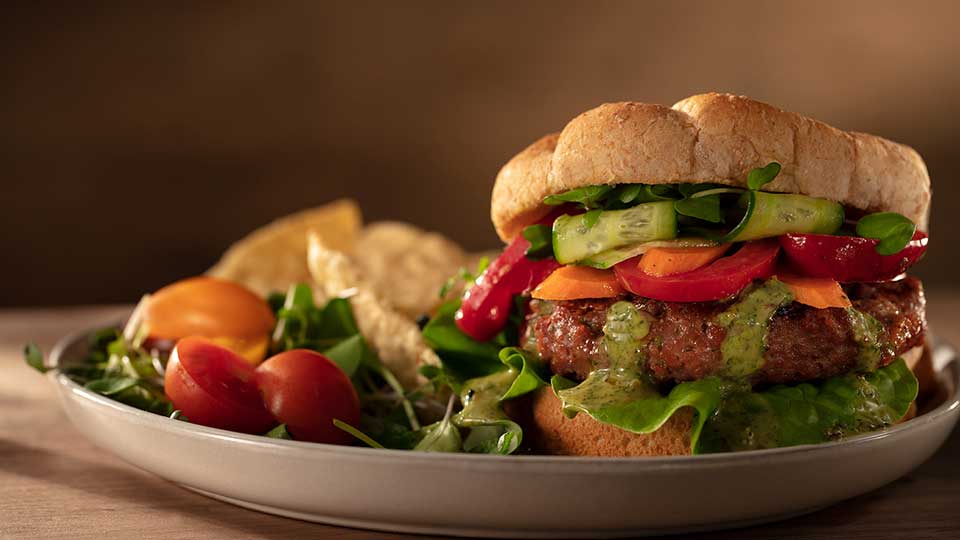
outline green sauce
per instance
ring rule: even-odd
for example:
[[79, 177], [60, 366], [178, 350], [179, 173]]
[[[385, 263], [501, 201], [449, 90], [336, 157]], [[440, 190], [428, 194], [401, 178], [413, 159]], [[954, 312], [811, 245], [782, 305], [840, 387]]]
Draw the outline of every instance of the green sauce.
[[585, 380], [576, 386], [558, 391], [557, 395], [565, 405], [570, 404], [578, 404], [574, 407], [564, 406], [564, 413], [572, 418], [577, 412], [588, 412], [594, 410], [628, 404], [632, 402], [660, 395], [658, 389], [634, 372], [621, 369], [599, 369], [592, 371]]
[[516, 377], [517, 371], [512, 369], [508, 369], [487, 376], [471, 379], [465, 382], [460, 398], [463, 404], [463, 409], [457, 419], [463, 421], [463, 425], [470, 425], [469, 419], [480, 418], [484, 419], [500, 417], [504, 415], [500, 406], [500, 398], [508, 389]]
[[616, 369], [634, 371], [638, 370], [642, 367], [643, 357], [641, 346], [650, 329], [650, 317], [631, 303], [623, 300], [615, 303], [607, 310], [606, 323], [603, 328], [604, 336], [603, 342], [610, 362], [610, 367]]
[[720, 375], [730, 378], [745, 378], [758, 370], [763, 366], [766, 347], [766, 335], [769, 321], [778, 309], [792, 302], [794, 298], [788, 287], [777, 279], [771, 279], [743, 296], [741, 300], [717, 316], [716, 323], [727, 330], [726, 336], [721, 345], [721, 351], [725, 366]]
[[892, 354], [888, 345], [882, 340], [885, 332], [883, 325], [869, 314], [857, 310], [851, 307], [846, 309], [854, 338], [858, 345], [857, 372], [872, 372], [879, 368], [882, 359], [885, 353]]

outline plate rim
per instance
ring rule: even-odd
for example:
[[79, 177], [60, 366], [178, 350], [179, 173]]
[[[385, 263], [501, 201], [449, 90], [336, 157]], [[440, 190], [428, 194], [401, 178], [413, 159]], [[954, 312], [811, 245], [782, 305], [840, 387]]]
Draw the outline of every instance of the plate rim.
[[438, 465], [490, 464], [525, 467], [536, 465], [574, 464], [605, 469], [604, 465], [614, 465], [617, 471], [628, 465], [656, 468], [693, 467], [706, 468], [744, 464], [749, 465], [761, 460], [805, 457], [811, 453], [851, 449], [914, 431], [939, 421], [960, 409], [960, 364], [955, 349], [948, 344], [939, 343], [933, 352], [944, 351], [951, 357], [936, 373], [938, 379], [947, 378], [952, 387], [951, 392], [941, 404], [920, 416], [885, 429], [837, 441], [769, 449], [696, 455], [634, 457], [577, 456], [524, 454], [507, 456], [486, 454], [423, 452], [393, 449], [385, 449], [267, 438], [261, 435], [247, 434], [180, 421], [138, 409], [93, 392], [76, 383], [58, 369], [61, 358], [72, 345], [96, 329], [91, 328], [74, 331], [61, 338], [51, 350], [50, 361], [53, 366], [46, 375], [62, 390], [115, 414], [144, 422], [154, 428], [184, 436], [237, 443], [250, 449], [271, 452], [296, 452], [363, 460], [391, 459], [409, 462], [428, 462]]

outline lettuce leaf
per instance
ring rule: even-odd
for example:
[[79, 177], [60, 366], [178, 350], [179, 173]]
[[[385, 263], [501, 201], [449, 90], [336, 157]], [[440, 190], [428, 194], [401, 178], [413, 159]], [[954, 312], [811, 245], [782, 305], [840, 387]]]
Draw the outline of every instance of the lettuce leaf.
[[436, 353], [442, 361], [444, 369], [457, 378], [463, 380], [492, 374], [504, 368], [497, 358], [501, 347], [494, 343], [475, 341], [465, 334], [456, 326], [454, 316], [460, 305], [459, 300], [441, 305], [435, 315], [422, 330], [422, 335], [425, 341]]
[[715, 377], [678, 384], [664, 397], [653, 386], [634, 375], [600, 369], [578, 385], [558, 376], [553, 377], [551, 383], [568, 416], [584, 413], [599, 421], [636, 433], [649, 433], [659, 429], [677, 410], [690, 406], [696, 412], [691, 432], [691, 448], [694, 453], [722, 452], [820, 443], [887, 427], [899, 421], [906, 413], [917, 394], [917, 381], [903, 359], [866, 375], [850, 374], [832, 378], [815, 384], [779, 385], [760, 391], [750, 391]]
[[656, 388], [632, 374], [610, 370], [596, 370], [578, 386], [559, 376], [552, 377], [551, 384], [562, 405], [565, 414], [571, 417], [583, 412], [598, 421], [635, 433], [647, 434], [657, 430], [675, 413], [683, 407], [692, 407], [696, 412], [691, 431], [691, 447], [696, 450], [699, 437], [704, 424], [717, 408], [722, 398], [724, 383], [718, 378], [709, 378], [677, 385], [664, 397]]
[[[442, 372], [434, 374], [438, 380], [444, 380], [457, 391], [464, 408], [451, 419], [452, 425], [469, 431], [462, 441], [461, 450], [465, 452], [508, 454], [516, 450], [522, 440], [522, 429], [506, 415], [502, 408], [502, 401], [516, 398], [546, 385], [547, 370], [540, 358], [517, 347], [503, 347], [499, 344], [508, 341], [499, 337], [489, 342], [476, 342], [458, 329], [454, 317], [460, 302], [450, 302], [443, 305], [423, 329], [424, 340], [441, 358]], [[457, 440], [450, 426], [437, 425], [426, 435], [432, 438], [428, 446], [433, 447], [441, 442], [445, 452], [450, 450], [452, 442]]]
[[705, 427], [698, 451], [703, 452], [722, 452], [820, 443], [888, 427], [903, 418], [917, 394], [918, 382], [902, 358], [893, 363], [866, 375], [849, 374], [828, 379], [818, 384], [778, 385], [760, 392], [738, 392], [726, 397]]
[[501, 406], [503, 402], [526, 394], [546, 385], [544, 377], [547, 370], [539, 358], [516, 347], [506, 347], [499, 352], [499, 359], [506, 368], [493, 374], [469, 380], [464, 383], [459, 396], [465, 407], [453, 418], [453, 423], [462, 428], [469, 428], [470, 432], [463, 441], [463, 452], [509, 454], [518, 448], [522, 440], [522, 428], [508, 417]]
[[463, 448], [465, 452], [481, 453], [510, 454], [518, 448], [522, 439], [522, 430], [519, 425], [512, 421], [503, 410], [501, 397], [511, 388], [519, 372], [513, 369], [508, 369], [494, 374], [469, 380], [464, 385], [460, 396], [464, 408], [452, 418], [455, 425], [462, 428], [469, 428], [470, 432], [463, 442]]

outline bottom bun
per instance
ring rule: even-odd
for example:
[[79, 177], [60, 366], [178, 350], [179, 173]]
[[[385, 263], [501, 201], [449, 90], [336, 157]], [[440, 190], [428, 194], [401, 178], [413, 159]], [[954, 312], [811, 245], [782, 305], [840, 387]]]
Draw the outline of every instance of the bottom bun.
[[536, 453], [559, 455], [620, 457], [690, 455], [690, 433], [693, 415], [691, 407], [682, 409], [672, 416], [660, 429], [648, 434], [636, 434], [616, 427], [601, 423], [582, 413], [571, 419], [566, 417], [562, 412], [560, 400], [556, 397], [550, 386], [539, 389], [531, 398], [530, 417], [525, 419], [525, 438]]

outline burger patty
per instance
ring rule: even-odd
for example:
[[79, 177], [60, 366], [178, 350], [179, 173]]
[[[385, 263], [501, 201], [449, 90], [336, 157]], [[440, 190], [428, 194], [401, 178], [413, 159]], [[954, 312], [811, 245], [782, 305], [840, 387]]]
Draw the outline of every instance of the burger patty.
[[[725, 365], [720, 350], [727, 330], [715, 322], [716, 316], [730, 306], [730, 302], [672, 303], [638, 297], [552, 302], [533, 300], [527, 322], [524, 342], [548, 363], [553, 373], [581, 380], [595, 369], [610, 366], [603, 340], [607, 309], [617, 301], [628, 300], [652, 318], [649, 332], [641, 347], [647, 371], [656, 382], [663, 383], [697, 380], [720, 372]], [[794, 302], [777, 311], [769, 322], [765, 343], [764, 365], [750, 377], [754, 384], [801, 382], [845, 374], [857, 368], [860, 351], [847, 310], [840, 308], [818, 309]], [[880, 365], [886, 365], [908, 350], [922, 344], [926, 325], [924, 295], [919, 280], [909, 277], [895, 282], [875, 284], [853, 284], [844, 288], [854, 308], [873, 317], [882, 325]]]

